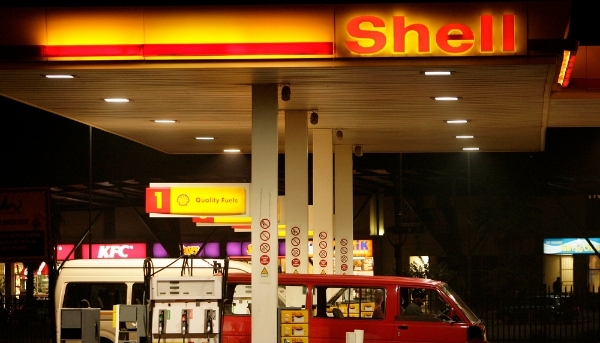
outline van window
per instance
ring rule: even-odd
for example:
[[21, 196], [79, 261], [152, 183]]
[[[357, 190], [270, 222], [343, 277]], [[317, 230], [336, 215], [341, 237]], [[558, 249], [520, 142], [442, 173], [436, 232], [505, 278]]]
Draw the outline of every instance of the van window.
[[403, 320], [430, 321], [443, 321], [451, 319], [448, 317], [451, 307], [441, 295], [435, 289], [417, 288], [402, 288], [400, 292], [401, 310], [401, 315]]
[[[144, 296], [145, 290], [144, 283], [134, 283], [132, 287], [132, 298], [130, 299], [130, 303], [136, 305], [140, 304], [144, 304]], [[146, 295], [147, 298], [149, 298], [149, 295]]]
[[381, 319], [385, 317], [386, 296], [386, 292], [384, 288], [359, 287], [346, 287], [316, 286], [313, 290], [313, 316], [323, 317], [338, 318], [375, 319]]
[[113, 310], [113, 305], [122, 304], [126, 304], [127, 285], [124, 283], [69, 283], [66, 287], [64, 300], [62, 304], [63, 308], [84, 308], [88, 307], [95, 308], [99, 308], [103, 310]]
[[[252, 294], [251, 285], [239, 284], [230, 286], [233, 288], [233, 294], [229, 288], [228, 291], [228, 296], [225, 302], [225, 314], [231, 314], [246, 315], [252, 313]], [[306, 286], [302, 285], [278, 285], [278, 307], [287, 307], [306, 308]], [[231, 301], [231, 306], [228, 305]]]

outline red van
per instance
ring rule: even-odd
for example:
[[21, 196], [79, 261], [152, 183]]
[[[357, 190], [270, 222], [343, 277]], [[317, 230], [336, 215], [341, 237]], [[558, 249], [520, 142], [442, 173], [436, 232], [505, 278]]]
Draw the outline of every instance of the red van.
[[[278, 293], [280, 317], [279, 335], [282, 343], [308, 342], [313, 343], [345, 343], [346, 333], [356, 330], [364, 330], [364, 342], [400, 342], [404, 343], [427, 342], [449, 342], [464, 343], [466, 339], [466, 331], [469, 326], [476, 325], [485, 328], [482, 322], [446, 283], [433, 280], [405, 277], [375, 276], [279, 274]], [[228, 291], [221, 331], [223, 343], [251, 343], [251, 274], [230, 274], [228, 278]]]

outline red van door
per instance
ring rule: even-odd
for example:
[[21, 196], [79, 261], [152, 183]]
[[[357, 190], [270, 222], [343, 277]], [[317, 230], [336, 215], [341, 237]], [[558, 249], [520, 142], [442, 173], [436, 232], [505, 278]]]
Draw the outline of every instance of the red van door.
[[450, 323], [438, 321], [399, 320], [395, 321], [397, 332], [395, 342], [410, 343], [437, 342], [452, 343], [464, 343], [466, 340], [466, 330], [468, 325], [461, 323]]

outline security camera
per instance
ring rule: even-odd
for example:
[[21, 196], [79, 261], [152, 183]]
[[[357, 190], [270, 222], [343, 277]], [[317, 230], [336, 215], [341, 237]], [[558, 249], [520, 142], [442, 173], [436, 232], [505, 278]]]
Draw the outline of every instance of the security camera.
[[313, 111], [310, 116], [310, 123], [313, 125], [319, 124], [318, 123], [319, 118], [317, 112]]
[[281, 90], [281, 99], [284, 101], [289, 101], [291, 97], [291, 90], [289, 85], [284, 85]]

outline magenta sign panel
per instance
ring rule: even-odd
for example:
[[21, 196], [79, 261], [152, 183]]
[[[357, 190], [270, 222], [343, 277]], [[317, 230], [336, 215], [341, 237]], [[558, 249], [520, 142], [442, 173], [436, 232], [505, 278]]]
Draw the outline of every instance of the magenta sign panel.
[[[56, 257], [57, 261], [64, 261], [74, 247], [74, 244], [58, 244], [56, 250]], [[69, 256], [68, 260], [74, 259], [75, 254], [74, 253]]]
[[[111, 259], [134, 258], [146, 258], [146, 243], [124, 243], [122, 244], [92, 244], [92, 259]], [[89, 244], [82, 244], [82, 259], [89, 259]]]

